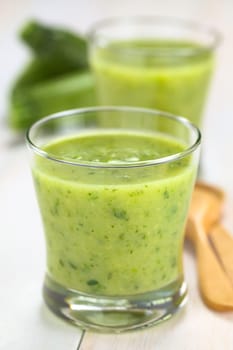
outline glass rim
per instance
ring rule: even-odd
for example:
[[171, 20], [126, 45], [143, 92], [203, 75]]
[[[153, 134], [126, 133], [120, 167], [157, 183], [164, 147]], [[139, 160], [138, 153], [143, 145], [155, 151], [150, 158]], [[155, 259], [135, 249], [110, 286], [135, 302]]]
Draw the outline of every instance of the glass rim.
[[[206, 44], [200, 47], [196, 48], [176, 48], [172, 53], [173, 55], [182, 56], [191, 56], [200, 55], [200, 52], [212, 51], [216, 49], [220, 43], [222, 39], [222, 35], [220, 33], [215, 27], [207, 25], [201, 22], [177, 17], [161, 16], [139, 16], [134, 16], [111, 17], [100, 20], [93, 24], [89, 31], [88, 30], [87, 37], [90, 44], [94, 39], [99, 30], [106, 28], [106, 29], [115, 26], [132, 25], [130, 26], [140, 25], [144, 25], [146, 26], [154, 24], [155, 25], [171, 25], [178, 28], [182, 28], [182, 27], [204, 34], [209, 35], [212, 39], [210, 44]], [[124, 52], [130, 53], [131, 52], [135, 53], [142, 54], [143, 51], [148, 52], [148, 48], [143, 50], [142, 48], [138, 49], [134, 48], [132, 49], [124, 49]], [[169, 54], [169, 49], [160, 49], [153, 49], [153, 53], [154, 52], [158, 55], [165, 56]], [[111, 50], [115, 50], [112, 47]], [[117, 50], [119, 53], [119, 48]]]
[[[130, 168], [150, 166], [160, 165], [170, 163], [182, 159], [195, 151], [201, 143], [201, 133], [198, 127], [197, 127], [187, 119], [181, 116], [177, 116], [163, 111], [138, 107], [120, 106], [98, 106], [94, 107], [90, 107], [66, 110], [49, 115], [37, 121], [28, 128], [25, 136], [27, 144], [32, 151], [46, 159], [62, 164], [73, 166], [95, 168], [104, 168], [108, 169], [119, 168]], [[33, 141], [31, 135], [34, 130], [50, 121], [58, 118], [71, 117], [77, 115], [86, 114], [96, 112], [116, 112], [114, 111], [123, 112], [145, 113], [158, 116], [163, 118], [167, 118], [182, 124], [189, 129], [195, 134], [195, 139], [193, 143], [182, 151], [168, 156], [142, 161], [138, 161], [126, 163], [112, 164], [101, 162], [88, 161], [76, 162], [59, 158], [45, 151]]]

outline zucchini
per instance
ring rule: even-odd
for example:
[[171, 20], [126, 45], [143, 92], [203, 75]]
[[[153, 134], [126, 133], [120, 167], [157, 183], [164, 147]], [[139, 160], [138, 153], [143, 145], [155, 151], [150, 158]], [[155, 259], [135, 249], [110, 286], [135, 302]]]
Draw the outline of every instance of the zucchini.
[[10, 127], [16, 130], [23, 131], [27, 128], [34, 122], [39, 119], [52, 113], [73, 108], [78, 108], [95, 105], [95, 93], [94, 80], [91, 74], [87, 71], [82, 73], [79, 72], [64, 76], [61, 78], [39, 83], [34, 85], [30, 88], [25, 88], [20, 91], [18, 90], [11, 102], [9, 113], [9, 123]]

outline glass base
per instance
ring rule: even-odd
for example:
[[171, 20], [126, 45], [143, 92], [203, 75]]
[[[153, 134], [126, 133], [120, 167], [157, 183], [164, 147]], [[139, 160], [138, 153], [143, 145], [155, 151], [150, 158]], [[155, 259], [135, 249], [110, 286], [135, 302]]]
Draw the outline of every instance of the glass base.
[[118, 333], [126, 331], [134, 330], [154, 325], [168, 319], [185, 304], [187, 297], [187, 288], [185, 282], [173, 283], [157, 291], [134, 296], [110, 297], [84, 294], [77, 291], [65, 288], [55, 282], [47, 275], [44, 282], [43, 291], [44, 300], [47, 305], [55, 314], [84, 329], [89, 329], [100, 332], [107, 332]]

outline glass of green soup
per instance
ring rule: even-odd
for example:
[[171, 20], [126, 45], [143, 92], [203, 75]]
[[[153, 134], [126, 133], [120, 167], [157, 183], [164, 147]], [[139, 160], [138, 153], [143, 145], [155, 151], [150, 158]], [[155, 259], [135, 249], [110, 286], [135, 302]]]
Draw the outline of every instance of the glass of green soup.
[[120, 18], [105, 20], [95, 25], [89, 34], [89, 50], [90, 64], [95, 75], [97, 96], [98, 103], [102, 105], [123, 105], [153, 108], [184, 116], [200, 127], [203, 108], [214, 67], [214, 52], [219, 40], [219, 35], [215, 30], [199, 24], [173, 18], [153, 17], [134, 17], [130, 18]]
[[185, 303], [187, 292], [183, 274], [182, 257], [185, 224], [198, 164], [200, 139], [200, 131], [186, 119], [157, 111], [148, 109], [129, 107], [94, 107], [85, 109], [65, 111], [42, 119], [34, 124], [27, 133], [27, 142], [32, 155], [32, 172], [44, 228], [47, 256], [47, 269], [44, 282], [43, 293], [45, 302], [53, 312], [84, 328], [89, 328], [101, 331], [119, 332], [148, 326], [170, 317]]

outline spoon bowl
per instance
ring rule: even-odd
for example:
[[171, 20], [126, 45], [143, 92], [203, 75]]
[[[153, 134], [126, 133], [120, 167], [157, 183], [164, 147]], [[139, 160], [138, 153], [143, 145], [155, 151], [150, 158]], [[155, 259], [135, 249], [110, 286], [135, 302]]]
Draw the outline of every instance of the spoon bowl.
[[193, 229], [193, 225], [203, 225], [207, 232], [211, 226], [221, 218], [222, 212], [222, 208], [225, 196], [223, 191], [216, 187], [208, 185], [204, 183], [198, 182], [195, 186], [190, 207], [187, 225], [186, 230], [186, 236], [194, 241], [198, 238], [197, 234], [203, 233]]
[[197, 258], [197, 264], [200, 290], [203, 300], [210, 308], [221, 311], [233, 310], [233, 290], [232, 285], [225, 272], [222, 268], [217, 257], [210, 245], [207, 233], [219, 220], [222, 214], [222, 210], [224, 198], [223, 192], [219, 189], [199, 182], [195, 187], [191, 203], [186, 229], [186, 236], [191, 239], [195, 247]]

